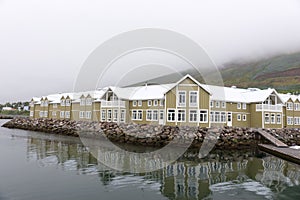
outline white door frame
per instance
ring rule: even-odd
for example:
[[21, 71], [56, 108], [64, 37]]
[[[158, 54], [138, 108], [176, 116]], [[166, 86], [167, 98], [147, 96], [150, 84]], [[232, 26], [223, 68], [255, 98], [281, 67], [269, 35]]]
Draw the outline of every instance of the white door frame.
[[[161, 109], [159, 111], [159, 125], [164, 125], [164, 115], [165, 117], [164, 111], [165, 110]], [[161, 114], [162, 112], [162, 116]]]

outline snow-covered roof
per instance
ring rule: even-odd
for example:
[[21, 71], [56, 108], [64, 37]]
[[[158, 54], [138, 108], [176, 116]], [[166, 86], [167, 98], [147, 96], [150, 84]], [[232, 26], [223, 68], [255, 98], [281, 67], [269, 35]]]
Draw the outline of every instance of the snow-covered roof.
[[299, 102], [300, 100], [300, 95], [293, 95], [289, 93], [285, 94], [279, 94], [279, 95], [282, 99], [285, 104], [290, 98], [293, 102], [294, 102], [298, 100]]

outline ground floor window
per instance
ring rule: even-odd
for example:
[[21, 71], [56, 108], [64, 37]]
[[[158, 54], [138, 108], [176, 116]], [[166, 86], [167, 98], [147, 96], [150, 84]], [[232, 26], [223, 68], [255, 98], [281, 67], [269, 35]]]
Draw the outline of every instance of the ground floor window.
[[296, 125], [300, 125], [300, 117], [294, 117], [294, 124]]
[[148, 110], [145, 112], [147, 112], [146, 117], [147, 122], [148, 121], [152, 121], [152, 110]]
[[64, 113], [65, 115], [64, 111], [60, 111], [60, 118], [64, 118]]
[[143, 118], [143, 111], [142, 110], [138, 110], [137, 114], [137, 118], [138, 120], [142, 120]]
[[189, 113], [189, 121], [192, 122], [197, 122], [197, 110], [190, 110]]
[[55, 117], [56, 115], [56, 111], [52, 111], [52, 116]]
[[226, 112], [212, 111], [210, 114], [210, 116], [211, 122], [218, 123], [222, 123], [226, 122]]
[[289, 117], [288, 115], [287, 120], [287, 125], [293, 125], [293, 117]]
[[68, 120], [70, 117], [70, 111], [66, 111], [65, 114], [65, 116]]
[[153, 121], [157, 121], [158, 119], [158, 110], [153, 110], [153, 118], [152, 116]]
[[271, 115], [271, 124], [275, 124], [275, 114], [273, 112]]
[[266, 124], [270, 123], [270, 117], [269, 113], [266, 113], [264, 119], [264, 120]]
[[48, 117], [48, 111], [44, 111], [44, 117]]
[[142, 112], [144, 111], [140, 110], [132, 110], [132, 120], [142, 120], [143, 116], [142, 118]]
[[118, 121], [118, 110], [113, 110], [113, 121], [116, 122]]
[[277, 124], [281, 124], [281, 118], [282, 120], [281, 115], [282, 114], [277, 114], [276, 120]]
[[125, 112], [126, 114], [125, 110], [122, 109], [121, 112], [120, 118], [120, 122], [125, 122]]
[[80, 111], [79, 114], [79, 118], [81, 118], [81, 119], [85, 117], [85, 112], [84, 111]]
[[86, 119], [91, 119], [91, 113], [92, 115], [91, 111], [86, 111]]
[[34, 111], [30, 111], [30, 117], [33, 117], [34, 115]]
[[200, 110], [199, 121], [201, 123], [207, 123], [208, 121], [208, 111], [206, 110]]
[[101, 110], [101, 121], [105, 121], [106, 119], [106, 110]]
[[241, 114], [237, 114], [237, 121], [241, 121]]
[[168, 112], [167, 116], [169, 116], [167, 118], [168, 122], [175, 122], [175, 109], [169, 109]]
[[178, 118], [178, 122], [185, 122], [185, 110], [178, 110], [178, 116], [177, 114]]
[[247, 115], [245, 114], [243, 114], [243, 121], [247, 121]]
[[112, 110], [107, 110], [107, 120], [109, 123], [112, 119]]

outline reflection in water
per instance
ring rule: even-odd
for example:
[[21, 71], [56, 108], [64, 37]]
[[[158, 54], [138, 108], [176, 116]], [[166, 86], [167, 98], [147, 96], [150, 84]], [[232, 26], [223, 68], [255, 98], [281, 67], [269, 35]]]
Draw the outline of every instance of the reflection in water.
[[[299, 192], [300, 166], [292, 164], [275, 157], [263, 155], [263, 158], [258, 158], [255, 151], [249, 152], [213, 152], [208, 158], [202, 159], [197, 159], [197, 152], [187, 152], [179, 160], [172, 164], [161, 170], [139, 174], [124, 173], [111, 170], [99, 163], [90, 153], [90, 148], [97, 148], [95, 147], [85, 147], [78, 141], [73, 141], [54, 139], [48, 139], [36, 137], [28, 137], [27, 148], [27, 157], [28, 161], [35, 161], [41, 166], [45, 167], [53, 165], [57, 166], [64, 170], [76, 171], [78, 174], [97, 175], [102, 183], [107, 186], [109, 191], [113, 191], [122, 188], [131, 187], [144, 188], [148, 190], [158, 191], [170, 199], [222, 199], [226, 198], [237, 199], [245, 198], [258, 199], [271, 199], [284, 196], [289, 197], [284, 192], [293, 189]], [[105, 155], [107, 159], [116, 160], [120, 159], [118, 152], [110, 151], [109, 147], [102, 147], [97, 147], [99, 152], [98, 156]]]

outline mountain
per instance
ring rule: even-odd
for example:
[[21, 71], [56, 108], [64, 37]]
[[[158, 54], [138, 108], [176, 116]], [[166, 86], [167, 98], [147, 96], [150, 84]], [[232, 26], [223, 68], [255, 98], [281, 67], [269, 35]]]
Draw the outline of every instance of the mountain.
[[251, 87], [264, 88], [274, 88], [279, 91], [284, 92], [300, 92], [300, 53], [296, 53], [292, 54], [289, 54], [273, 57], [266, 59], [253, 62], [245, 63], [240, 63], [236, 62], [230, 63], [225, 64], [223, 68], [220, 70], [225, 86], [230, 86], [234, 85], [238, 87], [247, 88]]

